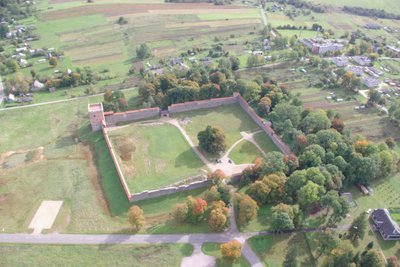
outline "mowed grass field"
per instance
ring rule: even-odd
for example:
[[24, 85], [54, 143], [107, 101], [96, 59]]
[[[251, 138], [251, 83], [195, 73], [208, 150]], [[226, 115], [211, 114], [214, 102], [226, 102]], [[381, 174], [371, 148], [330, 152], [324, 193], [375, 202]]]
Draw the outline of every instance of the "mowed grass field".
[[140, 245], [121, 245], [117, 244], [95, 245], [67, 245], [13, 244], [0, 244], [0, 253], [2, 256], [2, 266], [97, 266], [154, 266], [155, 262], [159, 266], [167, 267], [172, 266], [179, 266], [183, 257], [190, 256], [193, 250], [193, 246], [186, 244], [166, 244]]
[[305, 237], [303, 233], [296, 233], [294, 234], [284, 234], [277, 236], [256, 236], [249, 239], [248, 241], [250, 245], [254, 251], [265, 265], [269, 267], [275, 267], [282, 266], [285, 259], [286, 254], [289, 249], [294, 247], [297, 251], [298, 256], [297, 256], [296, 260], [299, 266], [313, 266], [313, 263], [310, 251], [308, 248]]
[[241, 164], [250, 163], [254, 162], [255, 159], [259, 157], [263, 157], [263, 155], [261, 151], [252, 143], [245, 140], [243, 140], [236, 146], [233, 149], [229, 155], [230, 159], [232, 159], [235, 164]]
[[185, 179], [202, 173], [203, 164], [176, 127], [168, 124], [161, 124], [155, 121], [154, 123], [133, 123], [113, 130], [109, 130], [109, 136], [117, 152], [124, 174], [127, 183], [131, 193], [141, 192], [145, 190], [151, 190], [168, 186]]
[[400, 5], [398, 1], [394, 0], [354, 0], [350, 2], [343, 0], [336, 1], [324, 0], [312, 0], [308, 1], [317, 4], [321, 4], [325, 5], [342, 7], [345, 6], [355, 6], [365, 8], [382, 9], [389, 13], [393, 13], [398, 14], [400, 13]]

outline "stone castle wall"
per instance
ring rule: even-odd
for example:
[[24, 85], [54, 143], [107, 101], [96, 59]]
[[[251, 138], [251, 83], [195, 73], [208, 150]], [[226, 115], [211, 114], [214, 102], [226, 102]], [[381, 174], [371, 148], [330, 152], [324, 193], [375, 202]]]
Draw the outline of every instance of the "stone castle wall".
[[104, 138], [106, 142], [111, 156], [115, 166], [118, 176], [127, 198], [128, 198], [129, 201], [132, 201], [132, 197], [129, 189], [127, 185], [121, 168], [118, 161], [111, 142], [108, 135], [105, 124], [103, 123], [102, 131], [103, 133]]
[[253, 120], [257, 125], [259, 125], [274, 143], [278, 148], [284, 155], [292, 155], [293, 153], [290, 148], [286, 145], [278, 135], [276, 135], [274, 130], [257, 115], [254, 111], [243, 98], [240, 94], [237, 94], [238, 103], [242, 108]]
[[[143, 109], [117, 113], [111, 112], [104, 113], [105, 119], [103, 123], [102, 131], [118, 174], [122, 186], [129, 201], [131, 202], [158, 197], [184, 191], [205, 187], [210, 183], [206, 180], [193, 182], [189, 184], [171, 187], [131, 194], [116, 156], [111, 142], [108, 136], [106, 128], [108, 126], [112, 126], [122, 122], [135, 121], [155, 117], [160, 115], [161, 111], [159, 107], [155, 108]], [[188, 102], [179, 104], [174, 104], [168, 107], [169, 113], [176, 113], [194, 110], [211, 108], [225, 105], [238, 103], [241, 107], [260, 128], [265, 132], [284, 155], [294, 155], [290, 148], [275, 133], [273, 129], [259, 117], [240, 94], [236, 93], [231, 97], [220, 98], [205, 100]], [[237, 182], [240, 178], [241, 174], [235, 174], [232, 178], [232, 182]]]
[[220, 106], [225, 105], [237, 103], [237, 99], [235, 95], [231, 97], [217, 98], [207, 100], [193, 101], [182, 103], [177, 104], [173, 104], [168, 107], [168, 111], [171, 113], [176, 113], [189, 111], [201, 109], [206, 109]]
[[132, 110], [124, 112], [120, 112], [116, 113], [112, 112], [107, 112], [103, 115], [105, 115], [105, 119], [107, 126], [113, 126], [118, 124], [118, 123], [134, 121], [141, 120], [153, 117], [159, 116], [161, 109], [157, 107], [156, 108], [152, 108], [136, 110]]

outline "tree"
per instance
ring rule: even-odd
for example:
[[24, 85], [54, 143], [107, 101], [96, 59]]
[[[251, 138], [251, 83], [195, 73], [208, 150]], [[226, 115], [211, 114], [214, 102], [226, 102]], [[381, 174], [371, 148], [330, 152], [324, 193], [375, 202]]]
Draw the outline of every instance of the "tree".
[[262, 97], [259, 102], [257, 108], [258, 114], [262, 117], [263, 117], [269, 113], [271, 108], [272, 103], [270, 98], [268, 97]]
[[208, 205], [206, 201], [201, 198], [196, 198], [196, 199], [191, 196], [188, 196], [186, 202], [187, 208], [188, 206], [188, 211], [186, 220], [187, 222], [195, 224], [200, 222], [203, 218], [205, 214], [207, 206]]
[[290, 246], [285, 257], [285, 260], [283, 264], [283, 267], [296, 267], [298, 266], [297, 255], [298, 255], [297, 248], [296, 246]]
[[380, 253], [376, 250], [369, 250], [362, 258], [360, 263], [360, 267], [382, 267], [386, 266], [385, 262]]
[[331, 251], [325, 259], [322, 265], [324, 267], [338, 266], [343, 267], [350, 267], [355, 265], [351, 265], [353, 258], [354, 258], [353, 249], [352, 245], [345, 241], [342, 241], [337, 247], [331, 250]]
[[388, 267], [400, 267], [400, 264], [396, 256], [392, 255], [394, 256], [390, 256], [388, 259]]
[[130, 208], [128, 211], [128, 220], [131, 225], [137, 230], [138, 230], [146, 223], [143, 210], [138, 206], [134, 205], [130, 207]]
[[294, 225], [293, 221], [290, 217], [290, 215], [284, 212], [274, 212], [272, 216], [272, 228], [275, 230], [287, 230], [294, 229]]
[[344, 123], [341, 119], [337, 118], [334, 118], [332, 122], [331, 127], [332, 128], [336, 130], [340, 133], [342, 133], [344, 128]]
[[225, 173], [222, 170], [218, 169], [213, 172], [208, 174], [207, 176], [208, 180], [209, 180], [213, 181], [214, 184], [218, 184], [224, 180], [226, 176], [225, 177]]
[[216, 127], [207, 126], [205, 130], [198, 133], [199, 146], [205, 151], [211, 154], [217, 155], [218, 154], [222, 152], [226, 149], [225, 139], [225, 135], [221, 129]]
[[220, 247], [221, 253], [223, 257], [231, 260], [235, 260], [241, 257], [242, 244], [238, 241], [237, 240], [234, 240], [230, 241], [221, 245]]
[[241, 226], [247, 225], [250, 221], [254, 220], [257, 216], [258, 210], [259, 209], [257, 204], [250, 196], [243, 194], [245, 195], [239, 195], [240, 198], [238, 208], [238, 221]]
[[150, 57], [151, 55], [151, 50], [148, 46], [148, 45], [144, 43], [145, 44], [141, 44], [136, 50], [137, 57], [140, 59], [145, 59]]
[[49, 61], [50, 66], [55, 67], [58, 65], [58, 61], [57, 57], [54, 57], [54, 56], [50, 58]]
[[232, 56], [230, 57], [229, 58], [230, 62], [231, 60], [231, 68], [233, 71], [238, 70], [240, 65], [240, 61], [239, 58]]
[[350, 210], [348, 200], [343, 196], [339, 196], [336, 190], [330, 190], [326, 195], [322, 196], [321, 201], [324, 206], [327, 207], [327, 215], [332, 207], [332, 213], [331, 218], [334, 223], [338, 221], [342, 218], [345, 218], [349, 211]]
[[265, 158], [263, 163], [262, 166], [262, 172], [267, 175], [270, 174], [282, 172], [280, 173], [286, 173], [288, 169], [288, 167], [285, 161], [285, 159], [284, 155], [280, 152], [272, 151], [274, 152], [269, 152]]
[[12, 59], [7, 59], [5, 62], [5, 64], [9, 71], [13, 73], [18, 71], [19, 67], [18, 63], [14, 60]]
[[187, 203], [180, 203], [182, 204], [178, 204], [173, 208], [172, 213], [172, 217], [178, 222], [183, 222], [187, 219], [188, 213], [188, 207]]
[[306, 185], [301, 188], [299, 192], [299, 203], [303, 210], [309, 208], [313, 205], [317, 203], [320, 199], [321, 192], [323, 192], [323, 188], [319, 185], [311, 181], [308, 181]]
[[304, 132], [308, 134], [312, 133], [316, 133], [322, 130], [330, 129], [331, 123], [324, 110], [316, 110], [318, 111], [313, 111], [311, 112], [303, 119], [302, 124], [302, 128]]
[[210, 213], [209, 222], [208, 221], [210, 228], [214, 231], [220, 231], [224, 229], [227, 223], [227, 218], [228, 210], [225, 205], [226, 204], [222, 201], [217, 201], [213, 203], [212, 208]]
[[314, 243], [317, 249], [316, 250], [317, 254], [316, 259], [317, 261], [322, 255], [326, 255], [330, 253], [333, 249], [337, 247], [338, 243], [338, 241], [333, 234], [331, 230], [328, 229], [322, 232], [317, 232], [313, 234], [313, 237]]
[[353, 242], [357, 242], [358, 239], [362, 239], [364, 237], [366, 230], [367, 226], [367, 222], [365, 213], [363, 213], [354, 219], [349, 229], [348, 238]]
[[221, 195], [219, 191], [218, 190], [217, 186], [213, 185], [210, 189], [205, 192], [204, 198], [207, 202], [208, 203], [213, 203], [213, 202], [221, 199]]
[[369, 100], [368, 98], [368, 103], [373, 104], [378, 104], [381, 99], [381, 95], [378, 91], [374, 89], [370, 89], [368, 92]]
[[264, 176], [262, 180], [254, 182], [249, 188], [247, 192], [253, 199], [262, 204], [269, 203], [274, 203], [278, 202], [282, 200], [285, 192], [285, 188], [286, 176], [282, 173], [277, 173]]

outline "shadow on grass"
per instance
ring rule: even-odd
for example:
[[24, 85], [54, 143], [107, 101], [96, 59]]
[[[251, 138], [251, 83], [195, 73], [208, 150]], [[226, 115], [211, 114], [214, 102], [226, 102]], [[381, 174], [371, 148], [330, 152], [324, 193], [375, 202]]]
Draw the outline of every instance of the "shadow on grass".
[[202, 163], [198, 157], [194, 153], [192, 149], [191, 148], [181, 153], [176, 157], [175, 162], [175, 167], [185, 167], [194, 169], [196, 168], [200, 168], [202, 167]]
[[120, 244], [129, 239], [130, 235], [135, 234], [139, 231], [135, 229], [131, 227], [132, 228], [125, 228], [113, 233], [109, 235], [105, 241], [105, 243], [99, 245], [99, 250], [106, 250], [116, 245]]
[[88, 125], [77, 129], [77, 134], [80, 139], [81, 140], [89, 143], [94, 151], [93, 155], [95, 159], [101, 185], [104, 196], [105, 196], [109, 211], [112, 216], [125, 216], [127, 211], [131, 205], [126, 196], [118, 176], [116, 169], [101, 131], [91, 133]]

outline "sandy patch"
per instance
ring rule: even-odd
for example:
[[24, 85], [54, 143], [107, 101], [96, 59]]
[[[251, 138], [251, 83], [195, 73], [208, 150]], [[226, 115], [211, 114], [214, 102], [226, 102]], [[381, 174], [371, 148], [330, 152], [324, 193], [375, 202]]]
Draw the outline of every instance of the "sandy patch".
[[34, 234], [39, 234], [44, 229], [51, 229], [52, 226], [60, 209], [62, 205], [63, 201], [42, 201], [42, 202], [39, 208], [33, 218], [29, 226], [29, 229], [34, 229]]

